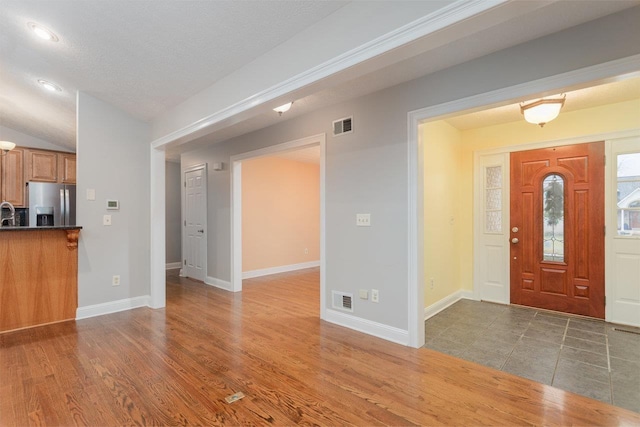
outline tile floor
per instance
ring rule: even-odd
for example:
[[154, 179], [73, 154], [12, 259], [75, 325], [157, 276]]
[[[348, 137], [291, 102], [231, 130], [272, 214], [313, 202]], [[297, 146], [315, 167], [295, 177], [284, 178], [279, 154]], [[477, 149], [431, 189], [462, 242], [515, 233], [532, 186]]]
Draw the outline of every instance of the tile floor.
[[425, 347], [536, 381], [635, 411], [640, 413], [640, 334], [618, 331], [613, 328], [622, 328], [640, 333], [640, 329], [620, 326], [604, 322], [522, 307], [501, 305], [467, 300], [461, 300], [425, 322]]

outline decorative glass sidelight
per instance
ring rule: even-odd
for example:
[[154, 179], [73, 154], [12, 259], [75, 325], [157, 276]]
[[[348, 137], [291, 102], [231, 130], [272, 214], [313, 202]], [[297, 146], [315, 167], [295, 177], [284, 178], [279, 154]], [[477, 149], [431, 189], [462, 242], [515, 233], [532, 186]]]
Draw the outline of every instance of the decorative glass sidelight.
[[543, 261], [564, 262], [565, 242], [565, 229], [564, 224], [565, 202], [564, 190], [565, 184], [562, 176], [555, 174], [551, 174], [544, 179], [542, 184], [543, 204]]
[[617, 235], [640, 238], [640, 152], [617, 155], [617, 197], [616, 202], [617, 206]]
[[502, 233], [502, 227], [502, 166], [485, 167], [485, 198], [484, 202], [485, 206], [485, 233]]

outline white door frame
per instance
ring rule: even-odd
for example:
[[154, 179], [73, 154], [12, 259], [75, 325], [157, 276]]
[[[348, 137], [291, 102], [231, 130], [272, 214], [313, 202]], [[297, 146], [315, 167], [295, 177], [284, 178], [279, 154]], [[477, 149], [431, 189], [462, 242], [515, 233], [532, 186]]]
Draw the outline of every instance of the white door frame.
[[183, 184], [181, 187], [181, 198], [182, 202], [181, 211], [181, 227], [182, 257], [183, 259], [181, 263], [180, 276], [185, 278], [186, 274], [185, 269], [186, 243], [185, 223], [186, 217], [186, 189], [185, 185], [187, 173], [202, 169], [204, 174], [203, 187], [204, 201], [203, 206], [205, 207], [204, 220], [204, 233], [203, 238], [205, 243], [203, 253], [202, 251], [203, 281], [206, 282], [208, 275], [208, 193], [208, 173], [207, 162], [186, 167], [181, 171], [181, 177]]
[[242, 198], [241, 169], [242, 161], [256, 158], [269, 156], [288, 151], [319, 145], [320, 149], [320, 315], [323, 320], [325, 316], [325, 252], [325, 157], [326, 135], [325, 133], [299, 139], [236, 155], [230, 157], [231, 174], [231, 291], [236, 292], [242, 291]]
[[541, 95], [551, 95], [559, 91], [576, 89], [594, 84], [614, 81], [616, 76], [628, 74], [638, 74], [640, 67], [640, 54], [616, 60], [505, 88], [499, 89], [444, 103], [408, 112], [408, 214], [409, 218], [408, 229], [408, 324], [409, 346], [418, 348], [425, 344], [424, 331], [425, 310], [424, 303], [424, 269], [423, 264], [424, 253], [421, 241], [424, 237], [423, 210], [423, 185], [421, 181], [423, 176], [422, 145], [428, 142], [421, 139], [420, 126], [424, 122], [444, 119], [464, 112], [478, 111], [491, 107], [510, 104]]

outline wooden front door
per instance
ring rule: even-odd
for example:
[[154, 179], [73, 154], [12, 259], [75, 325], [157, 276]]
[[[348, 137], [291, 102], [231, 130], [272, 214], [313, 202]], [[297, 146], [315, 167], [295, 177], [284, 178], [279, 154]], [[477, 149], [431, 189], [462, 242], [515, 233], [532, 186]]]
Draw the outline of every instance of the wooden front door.
[[604, 302], [604, 142], [591, 143], [511, 153], [511, 228], [510, 232], [511, 246], [511, 303], [600, 318], [604, 318], [605, 311]]

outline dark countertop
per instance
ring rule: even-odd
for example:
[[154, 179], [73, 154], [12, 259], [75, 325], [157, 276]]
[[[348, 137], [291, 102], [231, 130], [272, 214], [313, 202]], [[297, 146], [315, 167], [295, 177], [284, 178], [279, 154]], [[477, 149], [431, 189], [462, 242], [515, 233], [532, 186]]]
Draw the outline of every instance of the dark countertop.
[[12, 227], [8, 226], [0, 227], [0, 232], [5, 231], [37, 231], [60, 230], [77, 230], [82, 229], [82, 226], [37, 226], [31, 227], [33, 226], [20, 226]]

